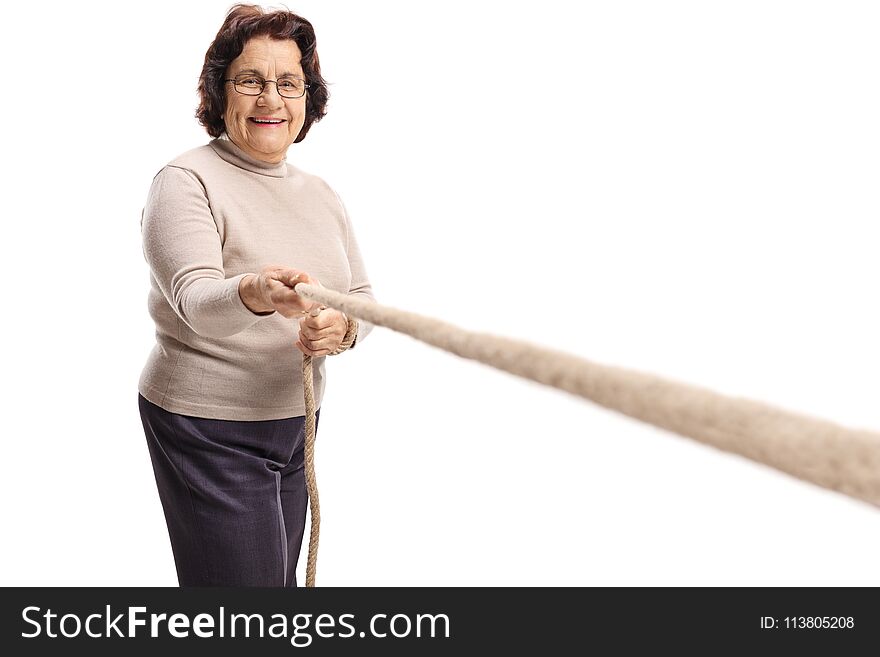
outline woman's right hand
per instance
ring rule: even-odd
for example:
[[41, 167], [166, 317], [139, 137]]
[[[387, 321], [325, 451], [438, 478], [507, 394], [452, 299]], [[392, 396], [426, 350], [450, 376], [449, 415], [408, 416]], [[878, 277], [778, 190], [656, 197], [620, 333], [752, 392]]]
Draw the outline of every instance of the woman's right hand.
[[300, 317], [303, 312], [311, 309], [315, 302], [296, 294], [293, 289], [296, 284], [301, 283], [320, 285], [318, 281], [304, 272], [290, 267], [270, 265], [263, 268], [259, 275], [251, 275], [243, 278], [239, 287], [240, 295], [244, 304], [254, 313], [276, 311], [286, 318]]

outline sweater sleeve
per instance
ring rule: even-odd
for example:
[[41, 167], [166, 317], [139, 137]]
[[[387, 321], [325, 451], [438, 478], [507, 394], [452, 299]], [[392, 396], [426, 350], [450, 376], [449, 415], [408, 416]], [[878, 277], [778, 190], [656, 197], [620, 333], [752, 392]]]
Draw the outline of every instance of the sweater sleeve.
[[141, 226], [144, 255], [153, 276], [165, 299], [184, 323], [201, 336], [215, 338], [231, 336], [253, 325], [264, 316], [255, 314], [243, 304], [238, 290], [240, 281], [248, 272], [226, 279], [223, 265], [221, 240], [203, 186], [192, 172], [178, 167], [166, 166], [154, 178], [142, 215]]
[[[351, 274], [351, 285], [348, 294], [359, 296], [371, 301], [376, 301], [368, 278], [364, 261], [346, 208], [340, 197], [335, 195], [343, 210], [347, 235], [347, 253]], [[372, 330], [374, 326], [365, 320], [359, 320], [356, 344], [360, 344]]]

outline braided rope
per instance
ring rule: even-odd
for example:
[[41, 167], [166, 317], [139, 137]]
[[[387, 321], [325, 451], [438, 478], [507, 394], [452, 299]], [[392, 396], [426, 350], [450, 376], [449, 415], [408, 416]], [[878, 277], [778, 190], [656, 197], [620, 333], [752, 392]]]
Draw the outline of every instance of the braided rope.
[[[314, 462], [314, 450], [316, 434], [316, 410], [315, 405], [312, 357], [304, 354], [302, 361], [302, 373], [305, 407], [305, 442], [304, 451], [306, 488], [309, 500], [310, 516], [310, 535], [306, 571], [306, 587], [315, 587], [317, 557], [320, 531], [320, 508]], [[358, 324], [354, 319], [348, 318], [347, 330], [340, 345], [331, 355], [340, 354], [352, 346], [356, 340]]]
[[576, 395], [628, 416], [728, 452], [740, 455], [808, 482], [880, 507], [880, 433], [842, 427], [833, 423], [773, 407], [757, 401], [725, 396], [706, 389], [623, 368], [601, 365], [573, 355], [501, 336], [467, 331], [451, 324], [305, 283], [298, 283], [294, 289], [297, 294], [377, 325], [386, 327], [455, 354]]
[[310, 528], [310, 535], [306, 573], [306, 587], [315, 587], [315, 581], [317, 556], [320, 528], [320, 509], [314, 463], [314, 449], [316, 426], [313, 380], [312, 357], [304, 354], [302, 364], [304, 395], [306, 408], [305, 423], [305, 445], [304, 449], [305, 469], [305, 475], [311, 519]]

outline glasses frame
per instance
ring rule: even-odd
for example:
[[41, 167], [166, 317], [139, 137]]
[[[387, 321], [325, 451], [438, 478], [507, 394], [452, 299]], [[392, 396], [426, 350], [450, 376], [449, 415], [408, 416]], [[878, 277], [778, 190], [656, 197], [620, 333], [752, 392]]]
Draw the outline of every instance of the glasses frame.
[[[279, 86], [278, 85], [279, 80], [264, 79], [262, 87], [258, 93], [248, 93], [239, 89], [235, 79], [224, 79], [224, 82], [232, 82], [234, 90], [240, 94], [252, 97], [256, 97], [265, 93], [267, 83], [274, 83], [276, 87], [276, 91], [280, 97], [287, 99], [295, 99], [302, 98], [311, 85], [301, 78], [286, 78], [289, 79], [295, 79], [303, 82], [303, 93], [297, 96], [291, 96], [282, 94]], [[253, 75], [251, 77], [262, 79], [259, 76]]]

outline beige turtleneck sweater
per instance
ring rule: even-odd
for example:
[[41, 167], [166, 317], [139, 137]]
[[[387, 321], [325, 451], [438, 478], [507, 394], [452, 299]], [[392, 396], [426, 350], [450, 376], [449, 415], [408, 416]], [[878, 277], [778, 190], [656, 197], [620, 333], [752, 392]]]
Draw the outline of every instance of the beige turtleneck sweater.
[[[306, 271], [328, 289], [374, 299], [349, 217], [338, 195], [321, 179], [286, 163], [272, 164], [253, 159], [225, 137], [182, 154], [160, 170], [153, 180], [141, 218], [144, 255], [150, 269], [149, 311], [156, 325], [156, 343], [139, 378], [139, 393], [167, 411], [200, 417], [230, 420], [265, 420], [301, 416], [305, 413], [301, 371], [302, 353], [295, 347], [300, 323], [276, 313], [266, 316], [256, 315], [243, 304], [238, 291], [240, 279], [269, 265], [283, 265]], [[325, 357], [313, 358], [316, 407], [320, 407], [325, 387]], [[357, 343], [361, 344], [373, 326], [360, 320]]]

